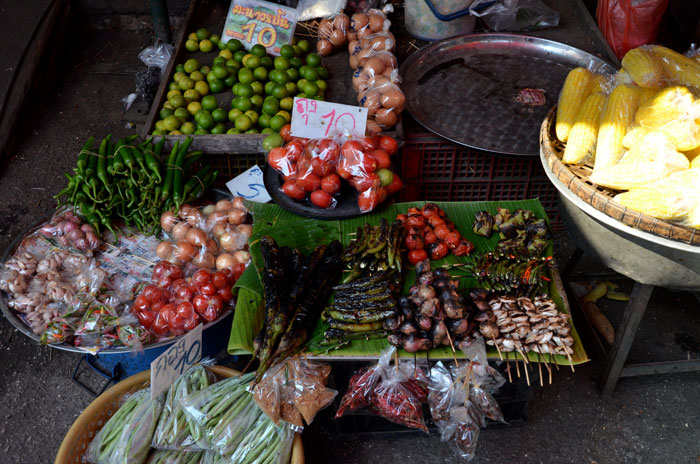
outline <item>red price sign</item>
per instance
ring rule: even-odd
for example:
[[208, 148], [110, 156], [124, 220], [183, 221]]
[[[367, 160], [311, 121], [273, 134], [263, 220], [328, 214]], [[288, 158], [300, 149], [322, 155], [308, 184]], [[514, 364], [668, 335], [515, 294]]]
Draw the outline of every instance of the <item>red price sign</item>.
[[365, 135], [367, 115], [367, 108], [358, 107], [295, 97], [292, 115], [291, 132], [293, 136], [308, 138], [323, 138], [337, 136], [353, 136], [360, 137]]

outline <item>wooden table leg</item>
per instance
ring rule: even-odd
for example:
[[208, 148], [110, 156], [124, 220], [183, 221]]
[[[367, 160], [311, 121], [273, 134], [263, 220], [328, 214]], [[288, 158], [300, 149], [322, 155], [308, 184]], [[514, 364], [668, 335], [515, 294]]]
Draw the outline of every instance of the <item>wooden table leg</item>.
[[614, 342], [608, 353], [603, 371], [599, 381], [599, 386], [602, 396], [610, 396], [615, 388], [616, 384], [619, 379], [637, 330], [641, 321], [653, 290], [654, 286], [639, 283], [635, 283], [620, 326], [617, 331]]

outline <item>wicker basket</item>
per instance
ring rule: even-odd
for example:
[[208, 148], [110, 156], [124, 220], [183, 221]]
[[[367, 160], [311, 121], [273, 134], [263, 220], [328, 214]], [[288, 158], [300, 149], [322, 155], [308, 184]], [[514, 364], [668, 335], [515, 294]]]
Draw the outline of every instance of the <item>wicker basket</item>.
[[[119, 407], [123, 397], [138, 390], [145, 388], [150, 384], [150, 371], [143, 371], [126, 379], [110, 388], [93, 401], [82, 413], [73, 424], [64, 439], [59, 450], [54, 464], [84, 463], [82, 459], [89, 444], [94, 436]], [[304, 464], [304, 451], [300, 434], [296, 434], [293, 443], [290, 464]], [[213, 366], [208, 368], [218, 376], [227, 378], [238, 374], [238, 372], [221, 366]]]
[[693, 245], [700, 245], [700, 233], [695, 229], [673, 224], [627, 208], [612, 199], [616, 191], [598, 186], [590, 182], [589, 178], [593, 167], [589, 164], [568, 166], [561, 161], [563, 153], [564, 144], [557, 139], [554, 131], [556, 107], [552, 107], [542, 124], [540, 134], [540, 144], [542, 152], [553, 174], [575, 195], [598, 210], [628, 226], [665, 238]]

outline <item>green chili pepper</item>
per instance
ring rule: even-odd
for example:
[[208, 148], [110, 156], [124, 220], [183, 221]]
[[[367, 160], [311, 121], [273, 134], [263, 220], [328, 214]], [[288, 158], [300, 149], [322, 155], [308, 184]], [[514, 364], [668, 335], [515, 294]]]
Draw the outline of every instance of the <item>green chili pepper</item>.
[[173, 177], [173, 200], [177, 210], [180, 206], [184, 198], [183, 171], [184, 162], [187, 151], [192, 142], [192, 138], [188, 136], [180, 148], [175, 162], [176, 168]]
[[212, 169], [211, 165], [207, 164], [188, 180], [184, 187], [183, 195], [186, 197], [198, 184], [202, 183], [205, 178], [210, 172]]
[[82, 174], [84, 174], [86, 169], [88, 165], [89, 153], [93, 146], [95, 140], [93, 136], [90, 136], [88, 140], [84, 145], [79, 153], [77, 163], [76, 162], [77, 167], [77, 171]]
[[111, 144], [110, 140], [111, 138], [111, 134], [105, 138], [105, 143], [101, 144], [100, 149], [97, 165], [97, 169], [96, 174], [98, 179], [101, 180], [107, 190], [108, 193], [111, 193], [109, 183], [109, 179], [107, 173], [107, 164], [108, 148]]
[[155, 179], [158, 184], [162, 182], [160, 171], [160, 164], [157, 158], [151, 150], [147, 150], [144, 154], [145, 162], [146, 165], [152, 174], [151, 178]]
[[174, 145], [168, 158], [166, 166], [166, 173], [161, 194], [161, 202], [165, 201], [169, 198], [173, 180], [174, 167], [176, 159], [178, 154], [179, 148], [179, 141], [174, 144]]
[[157, 144], [155, 146], [155, 154], [159, 159], [160, 161], [160, 156], [162, 153], [162, 151], [166, 142], [166, 137], [162, 136], [161, 137], [161, 138]]
[[186, 156], [183, 168], [185, 172], [189, 172], [196, 163], [200, 160], [203, 155], [201, 151], [192, 151], [186, 155]]

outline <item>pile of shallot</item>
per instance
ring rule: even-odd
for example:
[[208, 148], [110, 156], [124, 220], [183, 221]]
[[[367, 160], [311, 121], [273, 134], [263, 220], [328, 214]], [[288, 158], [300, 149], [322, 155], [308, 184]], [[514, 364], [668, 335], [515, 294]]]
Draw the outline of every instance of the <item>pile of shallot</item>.
[[101, 240], [92, 225], [85, 222], [71, 210], [67, 209], [54, 215], [50, 222], [42, 226], [38, 232], [45, 237], [54, 240], [62, 247], [69, 247], [90, 254], [101, 244]]

